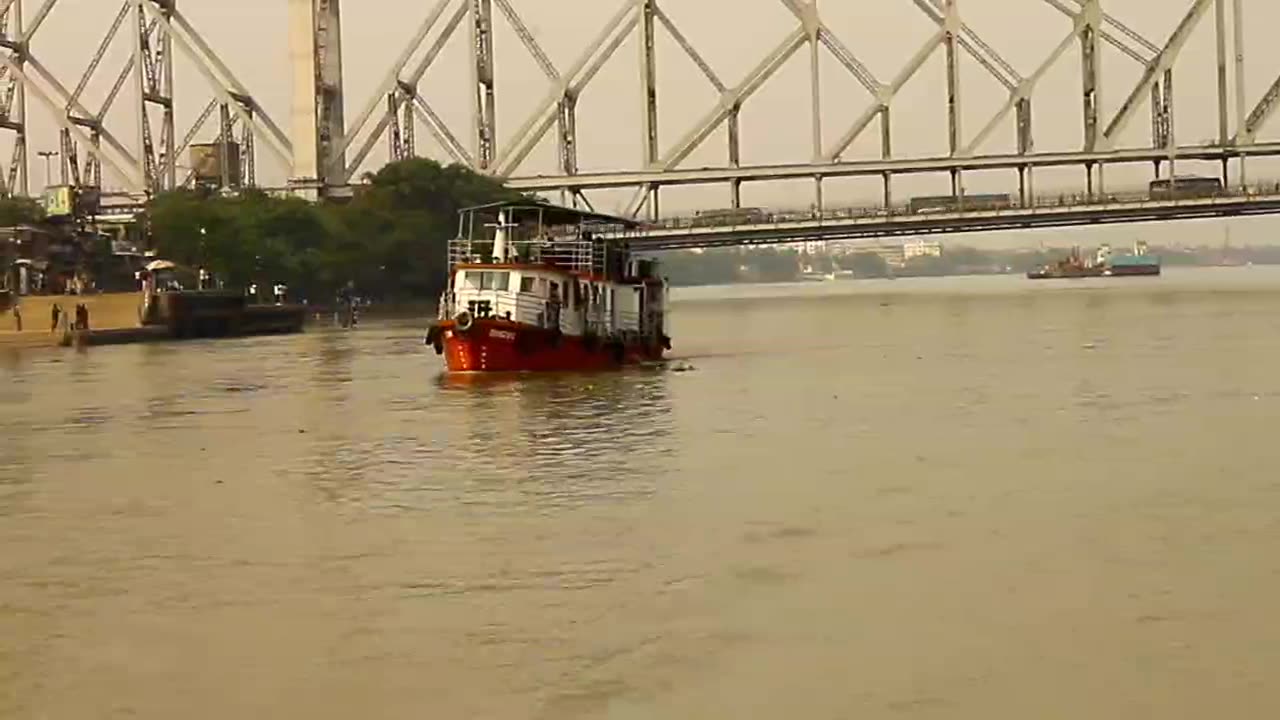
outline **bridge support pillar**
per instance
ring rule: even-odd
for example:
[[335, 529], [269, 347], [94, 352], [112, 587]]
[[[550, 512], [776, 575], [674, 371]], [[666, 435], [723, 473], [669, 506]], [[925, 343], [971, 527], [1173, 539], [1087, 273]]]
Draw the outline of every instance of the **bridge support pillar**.
[[289, 185], [295, 192], [313, 198], [321, 196], [327, 187], [346, 183], [346, 162], [339, 148], [343, 146], [345, 131], [342, 47], [341, 42], [341, 0], [289, 0], [290, 48], [293, 70], [293, 167]]
[[1093, 201], [1095, 197], [1094, 174], [1094, 169], [1095, 165], [1092, 163], [1086, 163], [1086, 197], [1088, 201]]
[[820, 218], [824, 212], [824, 198], [823, 177], [819, 175], [814, 177], [815, 183], [815, 209], [818, 217]]
[[884, 172], [882, 176], [883, 180], [883, 203], [887, 213], [891, 214], [893, 206], [892, 179], [892, 174], [889, 172]]
[[1024, 166], [1018, 166], [1019, 190], [1019, 203], [1020, 207], [1026, 207], [1028, 203], [1027, 180], [1028, 167]]
[[730, 181], [730, 201], [732, 209], [741, 209], [741, 180], [735, 179]]
[[472, 73], [474, 99], [473, 122], [475, 137], [474, 157], [478, 170], [489, 171], [492, 167], [497, 154], [496, 125], [493, 18], [491, 0], [470, 0], [469, 11], [470, 16]]

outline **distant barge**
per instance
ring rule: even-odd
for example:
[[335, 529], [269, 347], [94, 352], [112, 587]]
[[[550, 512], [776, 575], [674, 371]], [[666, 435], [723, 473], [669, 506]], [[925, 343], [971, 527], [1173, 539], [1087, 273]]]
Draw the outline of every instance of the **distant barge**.
[[1027, 277], [1034, 280], [1047, 279], [1067, 279], [1109, 277], [1159, 276], [1161, 272], [1161, 263], [1159, 257], [1150, 255], [1144, 242], [1138, 241], [1131, 254], [1112, 256], [1109, 246], [1105, 245], [1099, 248], [1094, 258], [1088, 260], [1084, 259], [1078, 248], [1074, 248], [1068, 257], [1053, 264], [1029, 271]]

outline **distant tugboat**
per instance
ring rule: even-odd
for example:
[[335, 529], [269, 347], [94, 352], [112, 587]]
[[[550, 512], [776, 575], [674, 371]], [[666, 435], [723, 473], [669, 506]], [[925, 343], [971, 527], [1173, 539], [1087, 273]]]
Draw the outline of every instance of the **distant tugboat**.
[[1112, 256], [1109, 244], [1099, 248], [1093, 259], [1086, 260], [1081, 254], [1079, 248], [1073, 248], [1068, 257], [1055, 263], [1027, 272], [1028, 279], [1067, 279], [1101, 277], [1147, 276], [1159, 276], [1161, 272], [1161, 263], [1159, 257], [1150, 255], [1145, 242], [1137, 241], [1131, 254]]

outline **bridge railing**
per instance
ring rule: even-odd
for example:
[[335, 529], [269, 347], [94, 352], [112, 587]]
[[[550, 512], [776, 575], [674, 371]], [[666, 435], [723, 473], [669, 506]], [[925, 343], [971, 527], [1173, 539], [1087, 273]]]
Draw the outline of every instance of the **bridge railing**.
[[832, 222], [920, 217], [925, 218], [938, 214], [983, 216], [1011, 213], [1024, 214], [1028, 211], [1122, 205], [1131, 207], [1156, 206], [1164, 207], [1181, 204], [1203, 204], [1207, 202], [1242, 200], [1257, 197], [1280, 195], [1280, 182], [1269, 181], [1250, 185], [1243, 189], [1230, 189], [1209, 195], [1190, 195], [1168, 198], [1153, 198], [1147, 190], [1129, 190], [1090, 195], [1086, 193], [1049, 193], [1037, 194], [1024, 203], [1014, 199], [1007, 205], [979, 204], [975, 207], [963, 207], [914, 209], [908, 204], [855, 206], [821, 211], [779, 211], [723, 223], [712, 222], [707, 217], [691, 216], [662, 219], [650, 225], [652, 230], [675, 230], [710, 231], [737, 228], [753, 228], [791, 223]]

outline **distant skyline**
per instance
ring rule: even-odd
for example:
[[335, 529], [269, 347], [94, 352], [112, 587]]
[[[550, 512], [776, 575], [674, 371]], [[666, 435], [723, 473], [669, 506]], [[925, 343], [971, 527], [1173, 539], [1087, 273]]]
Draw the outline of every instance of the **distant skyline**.
[[[280, 125], [288, 127], [290, 80], [285, 40], [286, 0], [225, 0], [215, 3], [184, 1], [180, 7]], [[780, 0], [666, 0], [661, 5], [727, 84], [733, 86], [798, 23]], [[582, 171], [636, 168], [640, 163], [638, 52], [633, 36], [588, 87], [579, 104], [579, 154]], [[744, 164], [803, 162], [811, 157], [808, 51], [803, 48], [746, 104], [742, 115]], [[346, 0], [344, 26], [348, 119], [354, 119], [435, 0]], [[824, 21], [882, 82], [889, 82], [937, 27], [908, 0], [855, 3], [824, 0], [818, 4]], [[1026, 77], [1071, 29], [1070, 20], [1041, 0], [957, 0], [963, 19]], [[32, 44], [33, 53], [72, 87], [120, 5], [101, 0], [61, 0]], [[1217, 138], [1214, 16], [1211, 9], [1190, 40], [1175, 71], [1176, 135], [1183, 144]], [[893, 103], [895, 154], [899, 157], [941, 156], [947, 153], [943, 54], [940, 49]], [[564, 71], [624, 0], [511, 0], [554, 64]], [[716, 104], [716, 93], [665, 32], [659, 28], [660, 145], [667, 150]], [[1042, 81], [1034, 97], [1034, 123], [1038, 151], [1079, 150], [1081, 131], [1079, 49], [1074, 44]], [[549, 84], [495, 6], [499, 147], [547, 93]], [[426, 98], [465, 143], [471, 133], [466, 32], [458, 32], [421, 85]], [[1250, 108], [1280, 72], [1280, 46], [1269, 39], [1271, 29], [1280, 25], [1280, 5], [1247, 0], [1247, 95]], [[870, 96], [831, 55], [822, 53], [824, 143], [835, 141], [867, 106]], [[1106, 10], [1160, 46], [1191, 3], [1187, 0], [1105, 0]], [[963, 136], [970, 140], [1007, 98], [1006, 90], [967, 55], [962, 55]], [[1109, 119], [1140, 75], [1141, 66], [1104, 44], [1103, 118]], [[813, 196], [811, 181], [743, 186], [743, 204], [782, 208], [807, 206]], [[180, 136], [212, 96], [190, 62], [178, 61], [178, 123]], [[56, 135], [44, 106], [30, 100], [32, 187], [43, 185], [43, 164], [35, 153], [56, 147]], [[670, 211], [728, 205], [725, 186], [665, 190], [663, 208]], [[860, 204], [879, 198], [879, 181], [869, 179], [828, 181], [825, 200], [829, 206]], [[119, 39], [85, 96], [96, 107], [128, 52], [128, 38]], [[723, 127], [684, 163], [687, 168], [723, 164], [727, 158]], [[521, 167], [521, 175], [556, 173], [554, 131]], [[969, 173], [965, 182], [970, 191], [1017, 191], [1013, 173]], [[948, 191], [948, 180], [942, 176], [897, 179], [897, 197]], [[1083, 187], [1083, 170], [1067, 169], [1037, 174], [1037, 191]], [[1141, 147], [1150, 143], [1150, 110], [1139, 110], [1118, 144]], [[109, 121], [128, 145], [134, 138], [129, 85]], [[1152, 175], [1150, 166], [1109, 170], [1111, 189], [1140, 187]], [[879, 130], [873, 124], [844, 159], [879, 157]], [[264, 185], [283, 182], [284, 169], [260, 146], [259, 175]], [[987, 153], [1012, 151], [1014, 130], [1009, 120], [982, 149]], [[1280, 162], [1251, 162], [1252, 178], [1280, 178]], [[418, 128], [420, 154], [445, 159], [424, 128]], [[593, 194], [596, 205], [612, 209], [631, 192]], [[386, 161], [385, 142], [379, 142], [370, 166]], [[1214, 173], [1217, 167], [1185, 164], [1180, 171]], [[1280, 138], [1280, 120], [1276, 120], [1262, 138]]]

